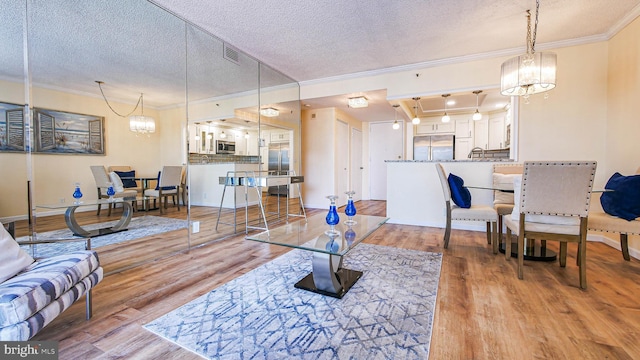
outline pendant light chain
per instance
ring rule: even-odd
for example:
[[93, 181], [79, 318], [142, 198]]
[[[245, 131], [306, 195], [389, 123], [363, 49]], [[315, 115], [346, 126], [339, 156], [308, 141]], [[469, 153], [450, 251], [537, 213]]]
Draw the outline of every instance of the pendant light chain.
[[131, 112], [125, 115], [123, 115], [119, 113], [111, 106], [106, 97], [101, 86], [104, 83], [101, 81], [95, 81], [99, 86], [102, 96], [106, 103], [113, 113], [120, 117], [125, 118], [126, 118], [133, 114], [137, 109], [139, 105], [141, 105], [143, 95], [141, 94], [139, 98], [137, 103], [134, 108]]

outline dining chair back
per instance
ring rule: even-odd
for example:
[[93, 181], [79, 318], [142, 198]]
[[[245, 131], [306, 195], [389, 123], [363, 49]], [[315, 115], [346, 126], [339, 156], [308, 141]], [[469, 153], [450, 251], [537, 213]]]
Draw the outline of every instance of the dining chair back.
[[434, 164], [441, 183], [445, 203], [446, 213], [446, 218], [444, 242], [444, 248], [447, 250], [451, 234], [451, 224], [452, 220], [476, 221], [482, 221], [486, 222], [486, 231], [488, 244], [492, 244], [494, 253], [498, 253], [498, 244], [496, 236], [497, 230], [497, 213], [494, 207], [482, 205], [473, 205], [469, 208], [462, 208], [452, 204], [451, 195], [447, 174], [441, 163]]
[[515, 176], [521, 176], [523, 171], [523, 165], [521, 164], [512, 163], [512, 164], [493, 164], [492, 184], [492, 188], [501, 190], [494, 190], [494, 200], [493, 204], [498, 216], [498, 233], [497, 231], [498, 244], [502, 244], [503, 217], [512, 213], [514, 206], [513, 185]]
[[[110, 176], [105, 169], [104, 165], [98, 165], [96, 166], [90, 166], [97, 188], [98, 199], [102, 199], [109, 198], [107, 194], [107, 190], [109, 186], [114, 186], [114, 189], [116, 189], [115, 198], [131, 197], [134, 198], [137, 196], [137, 191], [128, 189], [120, 190], [116, 187]], [[115, 204], [109, 204], [108, 209], [108, 216], [110, 216]], [[101, 208], [101, 204], [98, 204], [97, 211], [96, 215], [100, 215]], [[132, 200], [135, 210], [135, 200]]]
[[[588, 219], [588, 230], [611, 233], [619, 233], [620, 246], [624, 261], [630, 261], [630, 257], [628, 245], [628, 235], [640, 235], [640, 220], [635, 219], [630, 221], [619, 217], [610, 215], [602, 211], [590, 211]], [[637, 168], [636, 175], [640, 174], [640, 168]]]
[[[182, 172], [182, 166], [163, 166], [156, 189], [148, 189], [143, 192], [146, 197], [158, 198], [160, 201], [160, 211], [162, 215], [167, 207], [168, 197], [172, 197], [174, 203], [177, 207], [178, 211], [180, 210], [179, 200], [177, 198], [181, 184]], [[162, 203], [164, 199], [164, 206]]]
[[[507, 238], [511, 238], [511, 232], [518, 235], [518, 277], [523, 280], [524, 252], [524, 239], [539, 239], [560, 241], [560, 267], [566, 267], [567, 242], [574, 242], [578, 244], [578, 262], [580, 279], [580, 288], [586, 289], [586, 244], [587, 220], [596, 168], [596, 161], [573, 162], [562, 161], [560, 162], [525, 162], [520, 186], [517, 180], [514, 191], [516, 204], [511, 216], [507, 216], [503, 219], [507, 227]], [[510, 250], [510, 245], [507, 252], [509, 258]]]

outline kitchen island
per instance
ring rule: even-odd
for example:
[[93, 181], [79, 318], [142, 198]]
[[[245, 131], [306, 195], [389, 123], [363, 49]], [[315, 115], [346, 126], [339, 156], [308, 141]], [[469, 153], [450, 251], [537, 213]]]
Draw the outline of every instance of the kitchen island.
[[[387, 160], [387, 215], [390, 219], [389, 223], [408, 225], [414, 225], [445, 228], [446, 214], [444, 198], [439, 178], [435, 166], [438, 161], [416, 160]], [[462, 178], [466, 186], [491, 187], [492, 181], [493, 165], [498, 163], [503, 164], [514, 163], [510, 160], [492, 160], [483, 161], [475, 160], [463, 161], [457, 160], [455, 161], [441, 161], [447, 173], [452, 173]], [[473, 204], [479, 204], [493, 206], [493, 194], [492, 190], [476, 189], [470, 189]], [[486, 231], [486, 224], [477, 222], [455, 221], [451, 226], [455, 229]]]

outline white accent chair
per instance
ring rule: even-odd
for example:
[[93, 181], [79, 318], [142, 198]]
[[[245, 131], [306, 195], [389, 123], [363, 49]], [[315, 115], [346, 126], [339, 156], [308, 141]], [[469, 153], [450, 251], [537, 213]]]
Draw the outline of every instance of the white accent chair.
[[[114, 186], [114, 190], [116, 187], [112, 181], [104, 166], [100, 165], [98, 166], [90, 166], [95, 182], [97, 187], [98, 199], [105, 199], [110, 197], [106, 193], [109, 186]], [[131, 197], [135, 199], [138, 193], [135, 189], [118, 189], [122, 191], [119, 192], [117, 188], [114, 198], [120, 198]], [[110, 216], [112, 208], [114, 204], [109, 204], [108, 211], [108, 216]], [[98, 205], [97, 211], [96, 215], [100, 216], [101, 206], [102, 205]], [[135, 204], [135, 200], [133, 200], [134, 206]]]
[[[522, 186], [518, 186], [519, 181], [514, 185], [516, 205], [511, 216], [507, 216], [503, 219], [507, 227], [507, 238], [511, 237], [512, 232], [518, 235], [518, 263], [517, 270], [519, 279], [523, 279], [524, 253], [524, 239], [539, 239], [560, 241], [560, 267], [566, 267], [567, 242], [578, 242], [578, 255], [577, 262], [579, 267], [580, 289], [587, 289], [586, 270], [586, 241], [588, 213], [596, 167], [596, 162], [587, 161], [581, 162], [525, 162], [522, 179]], [[506, 252], [507, 260], [510, 256], [511, 246], [508, 240]]]
[[497, 225], [498, 216], [496, 211], [492, 206], [476, 205], [471, 204], [471, 208], [461, 208], [452, 203], [451, 196], [451, 191], [449, 186], [447, 174], [442, 164], [438, 163], [435, 166], [438, 173], [440, 180], [444, 197], [446, 209], [446, 224], [444, 240], [444, 249], [448, 248], [451, 232], [451, 224], [452, 220], [474, 221], [482, 221], [486, 222], [486, 231], [488, 244], [493, 244], [493, 250], [494, 254], [498, 252]]
[[[180, 211], [179, 199], [177, 199], [181, 183], [182, 173], [182, 166], [163, 166], [158, 183], [157, 189], [148, 189], [143, 192], [146, 197], [158, 198], [160, 201], [160, 212], [163, 214], [168, 202], [168, 197], [172, 197], [174, 203]], [[162, 188], [173, 187], [172, 189], [164, 189]], [[164, 205], [161, 203], [164, 198]]]
[[[516, 176], [521, 176], [523, 171], [523, 164], [493, 164], [492, 185], [494, 189], [501, 189], [509, 191], [513, 191], [513, 178]], [[514, 207], [514, 196], [513, 192], [494, 190], [494, 208], [498, 215], [498, 231], [497, 235], [499, 247], [502, 242], [503, 217], [511, 215]], [[506, 239], [505, 241], [511, 241], [511, 239]]]
[[[630, 261], [630, 258], [628, 246], [628, 235], [640, 235], [640, 220], [634, 220], [630, 221], [599, 211], [590, 211], [588, 221], [588, 230], [595, 231], [613, 233], [619, 233], [621, 250], [624, 260]], [[638, 168], [635, 174], [640, 174], [640, 168]]]

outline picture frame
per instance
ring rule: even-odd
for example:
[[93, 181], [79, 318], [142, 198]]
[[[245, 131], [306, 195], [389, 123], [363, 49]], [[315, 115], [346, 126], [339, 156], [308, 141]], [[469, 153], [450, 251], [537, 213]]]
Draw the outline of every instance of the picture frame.
[[24, 121], [24, 105], [10, 103], [0, 102], [0, 152], [26, 152], [25, 126]]
[[70, 154], [93, 155], [105, 155], [104, 117], [100, 116], [75, 113], [39, 108], [34, 108], [33, 112], [34, 134], [34, 152], [46, 154]]

